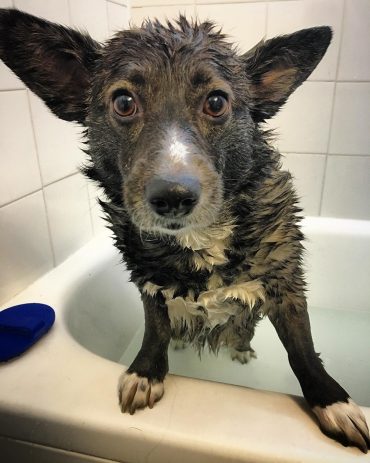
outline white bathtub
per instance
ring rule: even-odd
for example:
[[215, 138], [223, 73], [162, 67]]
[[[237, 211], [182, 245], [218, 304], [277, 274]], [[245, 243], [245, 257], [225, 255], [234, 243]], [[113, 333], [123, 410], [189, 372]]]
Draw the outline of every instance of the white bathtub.
[[[245, 366], [230, 361], [222, 351], [218, 359], [205, 353], [201, 361], [191, 349], [170, 353], [170, 376], [165, 380], [166, 396], [151, 410], [138, 411], [134, 416], [121, 414], [117, 402], [117, 380], [123, 368], [119, 361], [127, 365], [133, 358], [141, 341], [143, 314], [137, 290], [131, 283], [109, 238], [100, 238], [92, 241], [65, 262], [3, 306], [35, 301], [51, 304], [56, 309], [56, 322], [51, 332], [19, 359], [0, 365], [0, 460], [7, 463], [105, 462], [195, 463], [242, 462], [369, 462], [370, 458], [356, 449], [347, 449], [322, 435], [302, 398], [290, 394], [300, 394], [298, 384], [288, 365], [286, 355], [267, 319], [258, 328], [254, 344], [259, 358]], [[350, 393], [362, 407], [370, 424], [370, 222], [316, 218], [305, 220], [304, 230], [308, 238], [306, 263], [310, 289], [309, 302], [316, 349], [321, 352], [328, 370]]]

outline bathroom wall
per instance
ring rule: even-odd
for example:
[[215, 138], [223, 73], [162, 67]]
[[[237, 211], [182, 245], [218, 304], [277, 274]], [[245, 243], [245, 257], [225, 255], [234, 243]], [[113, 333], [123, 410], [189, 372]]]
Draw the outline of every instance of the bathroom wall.
[[[83, 153], [78, 149], [81, 144], [80, 128], [55, 118], [38, 98], [29, 92], [20, 81], [4, 64], [0, 63], [0, 303], [5, 301], [43, 274], [60, 263], [95, 235], [104, 231], [95, 198], [97, 192], [77, 170], [83, 160]], [[88, 30], [95, 39], [101, 41], [109, 37], [115, 30], [128, 26], [129, 11], [126, 0], [14, 0], [0, 0], [0, 7], [15, 7], [52, 21]]]
[[[239, 45], [241, 51], [245, 51], [263, 38], [321, 24], [331, 25], [335, 33], [333, 42], [325, 58], [307, 82], [294, 93], [285, 107], [267, 126], [276, 128], [276, 144], [284, 155], [284, 166], [293, 173], [305, 214], [370, 220], [370, 0], [288, 0], [284, 1], [170, 0], [132, 0], [131, 7], [125, 0], [0, 0], [0, 7], [13, 6], [54, 21], [87, 29], [96, 40], [103, 40], [115, 30], [127, 26], [130, 14], [134, 24], [139, 24], [145, 17], [172, 18], [180, 11], [188, 15], [214, 19]], [[104, 230], [95, 201], [96, 191], [76, 170], [84, 158], [78, 148], [80, 141], [79, 128], [55, 118], [22, 84], [4, 65], [0, 64], [0, 303], [61, 262], [88, 240]]]

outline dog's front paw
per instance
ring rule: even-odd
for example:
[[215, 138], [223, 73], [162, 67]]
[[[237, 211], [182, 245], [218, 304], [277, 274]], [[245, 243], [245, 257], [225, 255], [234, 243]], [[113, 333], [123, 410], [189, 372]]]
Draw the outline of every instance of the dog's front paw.
[[370, 443], [369, 430], [364, 415], [358, 406], [349, 398], [347, 402], [337, 402], [325, 407], [316, 406], [312, 409], [319, 421], [321, 430], [330, 437], [338, 441], [345, 446], [355, 446], [365, 453], [370, 449]]
[[148, 407], [153, 408], [155, 402], [159, 401], [162, 397], [164, 393], [164, 383], [156, 380], [149, 380], [148, 378], [139, 376], [135, 373], [124, 372], [121, 376], [119, 382], [118, 391], [120, 407], [123, 413], [128, 412], [133, 415], [137, 409]]
[[257, 356], [254, 350], [250, 349], [245, 351], [240, 351], [234, 348], [229, 348], [230, 356], [233, 361], [236, 360], [240, 362], [241, 364], [245, 364], [249, 362], [252, 358], [257, 358]]

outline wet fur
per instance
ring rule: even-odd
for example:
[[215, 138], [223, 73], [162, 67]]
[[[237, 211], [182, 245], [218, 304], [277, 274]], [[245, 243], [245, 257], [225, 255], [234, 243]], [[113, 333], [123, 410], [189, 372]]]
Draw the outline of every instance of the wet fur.
[[[257, 323], [265, 314], [269, 317], [287, 351], [290, 364], [300, 383], [305, 397], [317, 416], [324, 432], [346, 445], [355, 445], [365, 452], [370, 445], [367, 427], [361, 411], [349, 398], [348, 394], [325, 370], [313, 347], [306, 304], [304, 275], [302, 270], [303, 236], [299, 226], [300, 212], [290, 173], [281, 170], [280, 154], [269, 145], [270, 133], [263, 130], [262, 122], [275, 114], [291, 94], [310, 74], [321, 59], [331, 39], [331, 30], [326, 27], [308, 29], [260, 43], [252, 51], [240, 56], [211, 23], [190, 23], [182, 16], [177, 23], [146, 22], [141, 28], [120, 32], [102, 47], [86, 35], [14, 10], [0, 10], [0, 57], [39, 96], [58, 117], [79, 122], [84, 126], [88, 160], [83, 172], [105, 190], [106, 199], [101, 204], [133, 281], [141, 291], [145, 314], [145, 332], [142, 346], [136, 358], [120, 380], [119, 393], [122, 410], [134, 413], [135, 409], [153, 405], [163, 394], [163, 380], [168, 370], [167, 350], [171, 337], [192, 343], [200, 350], [207, 346], [216, 353], [222, 345], [229, 346], [232, 357], [244, 362], [255, 356], [250, 344]], [[176, 132], [186, 147], [189, 171], [200, 178], [203, 197], [190, 216], [179, 221], [180, 230], [175, 230], [162, 219], [152, 215], [144, 199], [145, 184], [154, 176], [170, 168], [181, 172], [181, 162], [167, 157], [165, 140]], [[117, 119], [110, 109], [113, 91], [121, 87], [140, 93], [145, 110], [142, 116], [129, 125]], [[222, 119], [210, 122], [197, 111], [203, 97], [216, 88], [229, 95], [232, 112]], [[358, 420], [358, 425], [339, 427], [343, 415], [349, 423]]]

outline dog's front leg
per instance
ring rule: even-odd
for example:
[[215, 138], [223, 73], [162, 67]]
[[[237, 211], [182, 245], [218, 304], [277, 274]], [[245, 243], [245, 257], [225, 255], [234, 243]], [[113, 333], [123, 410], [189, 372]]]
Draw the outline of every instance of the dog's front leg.
[[370, 446], [369, 431], [363, 414], [359, 407], [351, 400], [347, 392], [326, 372], [321, 361], [315, 351], [312, 339], [309, 318], [303, 297], [299, 302], [299, 307], [284, 302], [277, 309], [270, 312], [269, 317], [275, 328], [279, 337], [287, 351], [290, 364], [301, 386], [304, 396], [318, 419], [321, 429], [325, 434], [346, 446], [355, 446], [366, 453]]
[[143, 294], [142, 298], [144, 306], [145, 316], [145, 331], [141, 349], [130, 367], [122, 375], [119, 382], [119, 400], [122, 412], [134, 413], [136, 409], [148, 407], [152, 408], [155, 402], [162, 398], [164, 391], [163, 381], [168, 371], [168, 357], [167, 352], [171, 334], [170, 322], [165, 303], [158, 297], [153, 297]]

